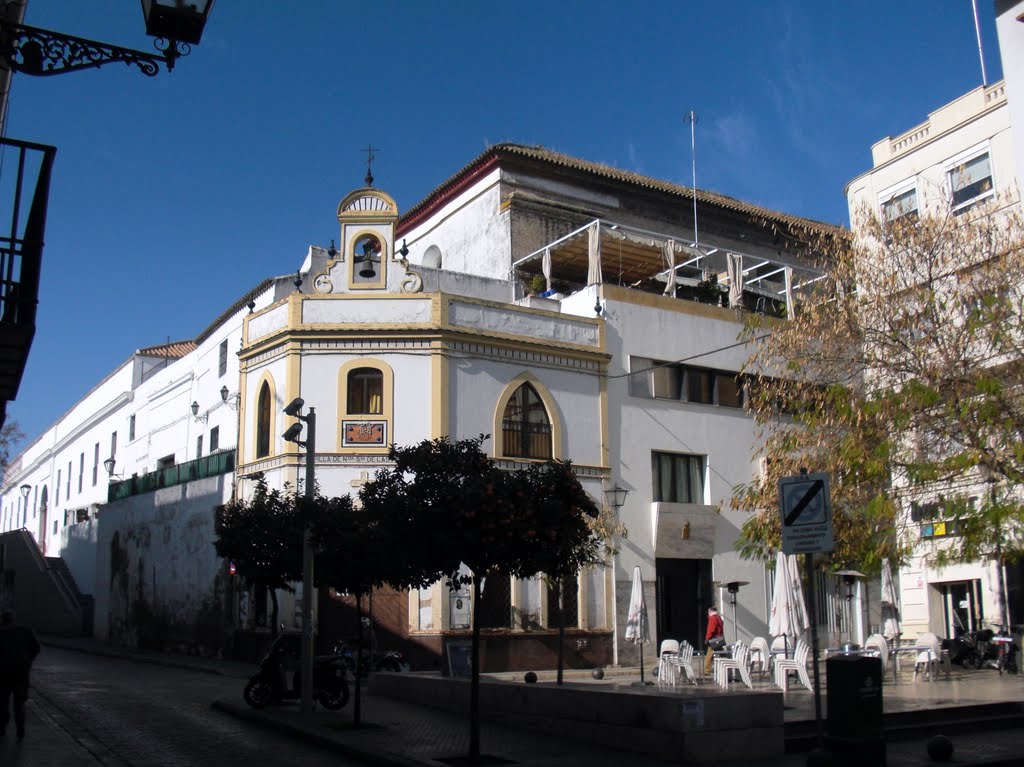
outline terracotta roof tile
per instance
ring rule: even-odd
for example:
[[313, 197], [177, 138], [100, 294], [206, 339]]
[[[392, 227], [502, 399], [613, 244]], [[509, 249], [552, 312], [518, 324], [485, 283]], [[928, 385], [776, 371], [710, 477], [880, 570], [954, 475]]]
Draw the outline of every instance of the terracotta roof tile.
[[197, 348], [196, 342], [190, 340], [179, 341], [167, 343], [140, 349], [136, 353], [141, 356], [180, 359]]
[[[692, 201], [694, 193], [691, 188], [605, 165], [576, 158], [539, 146], [532, 147], [510, 143], [502, 143], [491, 147], [435, 189], [402, 216], [401, 225], [409, 226], [424, 216], [435, 203], [446, 199], [455, 192], [461, 182], [476, 171], [494, 164], [504, 157], [516, 157], [587, 173], [607, 179], [683, 197]], [[696, 196], [698, 201], [752, 216], [770, 222], [825, 234], [840, 234], [844, 229], [833, 225], [776, 211], [713, 192], [697, 189]]]

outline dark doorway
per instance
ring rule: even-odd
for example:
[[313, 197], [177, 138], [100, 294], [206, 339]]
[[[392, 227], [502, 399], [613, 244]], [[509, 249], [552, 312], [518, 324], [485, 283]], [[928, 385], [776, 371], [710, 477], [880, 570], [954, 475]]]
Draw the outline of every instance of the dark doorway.
[[657, 637], [658, 645], [664, 639], [686, 640], [697, 649], [702, 646], [707, 608], [711, 604], [712, 582], [712, 560], [682, 559], [666, 559], [656, 559]]

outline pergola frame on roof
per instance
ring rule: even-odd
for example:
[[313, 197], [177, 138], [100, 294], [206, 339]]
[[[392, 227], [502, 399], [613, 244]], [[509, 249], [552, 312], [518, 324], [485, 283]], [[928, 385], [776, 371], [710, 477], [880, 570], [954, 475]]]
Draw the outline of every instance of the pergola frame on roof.
[[[521, 269], [541, 273], [545, 252], [551, 257], [551, 278], [581, 285], [593, 284], [594, 267], [590, 244], [590, 233], [596, 227], [601, 281], [635, 288], [643, 286], [649, 289], [668, 281], [670, 273], [674, 273], [676, 286], [685, 285], [694, 286], [714, 273], [722, 287], [729, 288], [733, 282], [728, 260], [735, 258], [741, 266], [737, 271], [736, 287], [742, 291], [788, 304], [793, 298], [793, 293], [826, 277], [821, 271], [809, 266], [783, 262], [744, 253], [735, 249], [683, 242], [674, 236], [617, 223], [597, 218], [512, 263], [512, 274]], [[666, 255], [670, 242], [674, 253], [671, 266]], [[781, 275], [782, 279], [770, 279]]]

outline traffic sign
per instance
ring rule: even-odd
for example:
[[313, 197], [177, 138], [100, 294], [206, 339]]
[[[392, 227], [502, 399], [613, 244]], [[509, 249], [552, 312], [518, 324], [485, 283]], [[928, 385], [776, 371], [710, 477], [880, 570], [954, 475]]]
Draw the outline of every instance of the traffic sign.
[[779, 483], [779, 495], [782, 518], [782, 546], [784, 554], [800, 554], [832, 551], [834, 545], [831, 501], [828, 476], [825, 472], [780, 478]]

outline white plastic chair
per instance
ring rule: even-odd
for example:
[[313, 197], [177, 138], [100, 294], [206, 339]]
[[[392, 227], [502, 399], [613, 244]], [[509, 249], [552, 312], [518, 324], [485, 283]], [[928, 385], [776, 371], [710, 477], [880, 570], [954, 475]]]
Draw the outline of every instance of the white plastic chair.
[[798, 640], [794, 659], [784, 658], [775, 660], [775, 684], [783, 689], [784, 693], [788, 692], [788, 684], [789, 674], [795, 672], [798, 676], [801, 683], [809, 690], [813, 689], [807, 670], [807, 662], [810, 650], [809, 646], [802, 640]]
[[884, 680], [889, 657], [889, 648], [888, 643], [883, 635], [879, 634], [874, 634], [865, 639], [864, 648], [867, 650], [876, 650], [881, 660], [882, 674]]
[[680, 649], [678, 654], [674, 656], [668, 656], [667, 662], [673, 666], [674, 682], [677, 683], [681, 680], [681, 676], [685, 676], [686, 680], [697, 686], [697, 680], [693, 665], [694, 647], [684, 640], [680, 645]]
[[757, 637], [752, 640], [750, 647], [750, 665], [752, 669], [755, 662], [758, 666], [759, 678], [763, 678], [764, 673], [770, 669], [772, 657], [767, 640], [762, 637]]
[[716, 664], [717, 682], [723, 689], [727, 689], [730, 681], [730, 672], [734, 669], [738, 671], [741, 679], [747, 687], [752, 689], [752, 684], [749, 667], [749, 660], [750, 648], [742, 642], [737, 642], [733, 651], [733, 657], [720, 659]]
[[672, 639], [666, 639], [661, 642], [659, 650], [659, 663], [657, 671], [657, 675], [659, 684], [669, 684], [673, 685], [676, 683], [675, 674], [675, 666], [670, 662], [670, 658], [673, 658], [679, 654], [680, 646], [679, 641]]
[[942, 653], [941, 640], [933, 633], [927, 632], [920, 635], [915, 641], [915, 656], [914, 679], [916, 679], [923, 664], [926, 678], [933, 680], [942, 660]]

